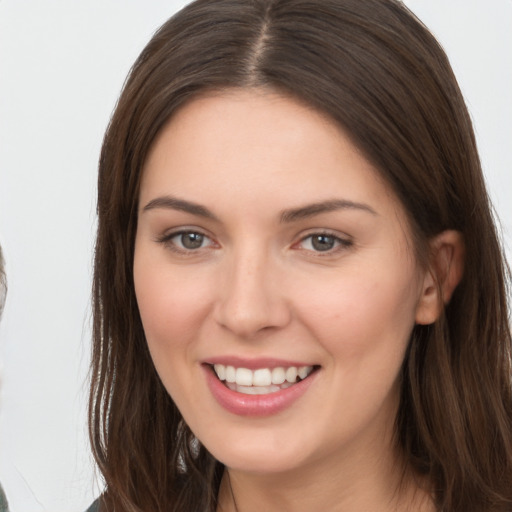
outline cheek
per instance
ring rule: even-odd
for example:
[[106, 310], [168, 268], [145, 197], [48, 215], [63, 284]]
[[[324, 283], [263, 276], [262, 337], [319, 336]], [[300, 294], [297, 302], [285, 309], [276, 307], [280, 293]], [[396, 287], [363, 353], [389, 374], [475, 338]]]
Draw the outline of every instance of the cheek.
[[[393, 276], [391, 272], [384, 274], [365, 265], [365, 271], [340, 273], [339, 278], [317, 284], [316, 289], [310, 282], [309, 289], [315, 293], [308, 294], [308, 300], [303, 302], [300, 314], [317, 341], [328, 355], [325, 369], [330, 389], [339, 391], [327, 397], [318, 397], [325, 402], [330, 399], [330, 421], [326, 425], [326, 436], [332, 435], [330, 424], [346, 425], [347, 431], [355, 432], [378, 417], [387, 425], [394, 416], [398, 398], [397, 381], [414, 324], [414, 315], [416, 300], [413, 285], [414, 273], [407, 278], [398, 271]], [[352, 422], [347, 423], [347, 418], [352, 418]]]
[[366, 357], [368, 353], [379, 354], [379, 347], [389, 355], [402, 355], [414, 325], [415, 312], [417, 300], [413, 272], [400, 272], [382, 271], [365, 266], [361, 270], [347, 271], [324, 281], [317, 280], [313, 283], [303, 283], [302, 288], [309, 289], [308, 294], [303, 294], [300, 315], [328, 351], [332, 353], [342, 353], [348, 358]]
[[211, 294], [214, 284], [199, 271], [191, 272], [187, 269], [173, 268], [165, 261], [161, 262], [145, 258], [143, 252], [136, 252], [134, 266], [134, 278], [137, 301], [147, 341], [152, 354], [160, 347], [166, 350], [171, 350], [188, 345], [193, 342], [211, 304]]
[[200, 398], [193, 387], [185, 391], [182, 382], [191, 380], [188, 370], [196, 359], [196, 347], [200, 338], [211, 301], [211, 283], [202, 276], [200, 272], [189, 272], [184, 269], [173, 268], [165, 261], [161, 262], [142, 257], [144, 253], [136, 251], [134, 266], [134, 278], [137, 301], [148, 346], [154, 366], [164, 386], [181, 411], [186, 411], [189, 401], [193, 403]]

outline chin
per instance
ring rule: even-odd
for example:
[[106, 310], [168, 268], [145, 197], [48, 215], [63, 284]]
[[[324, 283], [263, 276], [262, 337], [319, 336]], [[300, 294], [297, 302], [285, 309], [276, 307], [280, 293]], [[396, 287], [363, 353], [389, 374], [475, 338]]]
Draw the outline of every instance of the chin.
[[[270, 474], [285, 473], [298, 468], [306, 464], [306, 453], [304, 449], [304, 443], [274, 443], [270, 440], [255, 439], [250, 440], [227, 436], [222, 443], [211, 443], [205, 445], [212, 455], [227, 467], [234, 470], [249, 473]], [[226, 440], [231, 442], [226, 446]]]
[[238, 453], [228, 454], [222, 459], [217, 459], [230, 469], [246, 473], [266, 475], [287, 473], [300, 468], [304, 462], [295, 458], [283, 457], [279, 452], [264, 456], [252, 453], [242, 454]]

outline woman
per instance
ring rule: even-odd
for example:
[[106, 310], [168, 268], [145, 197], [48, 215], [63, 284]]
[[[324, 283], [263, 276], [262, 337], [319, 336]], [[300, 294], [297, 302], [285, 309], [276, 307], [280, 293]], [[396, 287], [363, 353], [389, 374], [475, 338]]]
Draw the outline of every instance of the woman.
[[94, 346], [90, 408], [90, 434], [94, 455], [107, 485], [98, 510], [163, 511], [341, 510], [502, 511], [512, 508], [511, 467], [510, 333], [507, 318], [506, 271], [482, 176], [470, 118], [445, 54], [431, 35], [399, 1], [386, 0], [198, 0], [185, 8], [159, 30], [133, 66], [106, 134], [100, 161], [94, 295]]

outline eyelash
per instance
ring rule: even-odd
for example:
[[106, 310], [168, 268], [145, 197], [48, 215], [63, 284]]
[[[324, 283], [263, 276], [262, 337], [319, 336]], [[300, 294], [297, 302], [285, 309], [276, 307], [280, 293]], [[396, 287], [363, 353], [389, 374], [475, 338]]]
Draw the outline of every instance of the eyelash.
[[[343, 238], [329, 231], [315, 231], [303, 237], [291, 247], [296, 247], [300, 250], [304, 250], [310, 252], [319, 257], [327, 257], [336, 254], [353, 246], [353, 241], [348, 238]], [[298, 246], [303, 245], [305, 241], [310, 240], [310, 245], [314, 245], [314, 237], [323, 237], [332, 239], [334, 246], [323, 251], [322, 250], [306, 249]]]
[[[157, 238], [157, 242], [161, 243], [168, 248], [173, 251], [180, 254], [190, 254], [202, 249], [206, 249], [215, 244], [211, 238], [205, 234], [197, 230], [189, 229], [184, 229], [167, 234], [161, 237]], [[184, 235], [197, 235], [203, 238], [203, 242], [207, 240], [210, 242], [206, 247], [201, 246], [196, 248], [192, 248], [180, 247], [176, 242], [172, 242], [174, 238], [186, 236]], [[180, 245], [183, 245], [182, 241]]]

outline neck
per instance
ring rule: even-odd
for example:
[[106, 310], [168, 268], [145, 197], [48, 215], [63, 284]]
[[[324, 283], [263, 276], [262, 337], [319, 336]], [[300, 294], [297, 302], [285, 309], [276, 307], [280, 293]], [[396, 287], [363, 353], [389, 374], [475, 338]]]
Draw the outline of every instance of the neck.
[[220, 487], [218, 512], [256, 512], [262, 510], [269, 512], [309, 512], [313, 510], [328, 510], [334, 512], [357, 512], [373, 510], [384, 512], [404, 512], [412, 510], [419, 512], [434, 512], [435, 508], [427, 492], [419, 486], [419, 480], [407, 472], [402, 471], [403, 465], [397, 456], [375, 457], [370, 460], [349, 461], [343, 466], [338, 462], [334, 468], [333, 462], [327, 459], [311, 466], [281, 474], [256, 474], [230, 469], [226, 470]]

